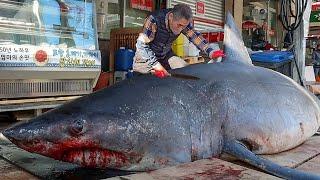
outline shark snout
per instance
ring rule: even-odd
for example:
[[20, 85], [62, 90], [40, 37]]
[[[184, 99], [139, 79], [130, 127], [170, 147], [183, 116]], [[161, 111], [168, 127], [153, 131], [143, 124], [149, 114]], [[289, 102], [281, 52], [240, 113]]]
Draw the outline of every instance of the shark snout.
[[3, 135], [12, 142], [14, 143], [25, 142], [31, 140], [29, 139], [34, 139], [37, 135], [37, 130], [35, 129], [29, 129], [22, 125], [23, 126], [19, 125], [21, 126], [14, 126], [7, 129], [2, 132]]
[[11, 141], [15, 139], [16, 135], [15, 136], [16, 133], [10, 128], [11, 129], [7, 129], [2, 132], [2, 133], [5, 137]]
[[9, 128], [2, 132], [3, 136], [4, 136], [13, 143], [17, 145], [22, 144], [26, 144], [24, 143], [29, 142], [27, 140], [29, 136], [29, 135], [24, 132], [22, 132], [18, 130], [15, 128]]

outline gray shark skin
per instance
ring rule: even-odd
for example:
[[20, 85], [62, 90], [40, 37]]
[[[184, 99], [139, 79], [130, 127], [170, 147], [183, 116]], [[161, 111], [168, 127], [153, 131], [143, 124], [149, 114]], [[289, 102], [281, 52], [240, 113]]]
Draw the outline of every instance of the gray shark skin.
[[199, 77], [199, 80], [188, 80], [171, 77], [160, 79], [150, 75], [140, 75], [124, 81], [113, 86], [88, 95], [61, 106], [29, 121], [19, 124], [4, 131], [4, 135], [17, 146], [30, 152], [41, 154], [55, 159], [79, 164], [86, 167], [113, 168], [124, 170], [141, 171], [152, 170], [220, 155], [223, 151], [229, 153], [274, 175], [286, 178], [302, 178], [318, 179], [318, 176], [282, 167], [260, 158], [254, 154], [271, 154], [281, 152], [298, 146], [314, 134], [319, 128], [320, 109], [318, 99], [288, 77], [268, 69], [253, 66], [230, 13], [227, 17], [225, 32], [225, 50], [227, 57], [220, 63], [191, 65], [184, 68], [173, 70], [171, 72]]

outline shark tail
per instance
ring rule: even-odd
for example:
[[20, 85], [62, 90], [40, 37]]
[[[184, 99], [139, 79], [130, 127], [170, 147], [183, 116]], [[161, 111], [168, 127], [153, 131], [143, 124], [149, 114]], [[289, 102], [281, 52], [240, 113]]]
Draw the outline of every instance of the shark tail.
[[228, 140], [224, 145], [223, 150], [224, 152], [234, 156], [242, 161], [249, 163], [249, 164], [275, 176], [286, 179], [298, 179], [319, 180], [320, 176], [310, 173], [308, 173], [294, 169], [282, 166], [279, 165], [271, 161], [265, 159], [256, 155], [244, 146], [243, 144], [236, 140]]

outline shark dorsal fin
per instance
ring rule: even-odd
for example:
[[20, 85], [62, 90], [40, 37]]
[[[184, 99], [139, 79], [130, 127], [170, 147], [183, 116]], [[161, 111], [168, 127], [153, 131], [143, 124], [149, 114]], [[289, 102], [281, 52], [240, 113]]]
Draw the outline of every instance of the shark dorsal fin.
[[235, 23], [234, 19], [230, 13], [231, 12], [228, 12], [224, 29], [224, 49], [226, 56], [223, 60], [225, 62], [241, 62], [252, 66], [252, 62], [246, 47], [245, 46], [243, 41], [242, 36], [240, 31]]

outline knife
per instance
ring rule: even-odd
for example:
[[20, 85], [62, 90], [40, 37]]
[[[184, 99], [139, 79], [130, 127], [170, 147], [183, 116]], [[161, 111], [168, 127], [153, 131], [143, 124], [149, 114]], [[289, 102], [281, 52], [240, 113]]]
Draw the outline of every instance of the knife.
[[201, 79], [200, 78], [195, 76], [183, 74], [174, 73], [170, 73], [169, 76], [182, 79], [197, 80]]
[[176, 78], [184, 79], [193, 80], [198, 80], [201, 79], [195, 76], [183, 74], [175, 73], [170, 73], [166, 75], [164, 71], [155, 70], [154, 75], [159, 78], [165, 78], [166, 76], [170, 76]]

